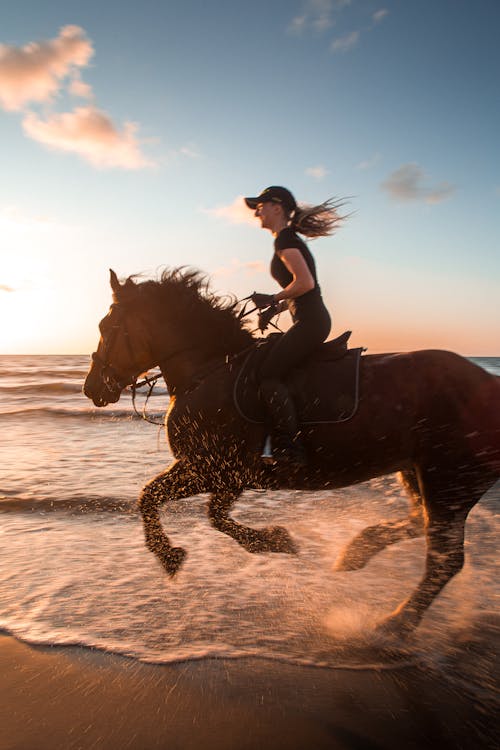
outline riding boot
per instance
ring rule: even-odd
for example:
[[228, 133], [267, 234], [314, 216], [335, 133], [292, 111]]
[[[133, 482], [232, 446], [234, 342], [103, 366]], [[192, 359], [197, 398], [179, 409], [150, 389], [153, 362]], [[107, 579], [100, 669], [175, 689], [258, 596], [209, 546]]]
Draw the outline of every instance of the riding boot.
[[280, 463], [286, 463], [298, 468], [306, 466], [307, 461], [305, 451], [300, 438], [297, 416], [294, 404], [288, 389], [283, 382], [275, 380], [263, 380], [260, 385], [260, 392], [265, 405], [267, 420], [267, 426], [271, 435], [273, 459]]

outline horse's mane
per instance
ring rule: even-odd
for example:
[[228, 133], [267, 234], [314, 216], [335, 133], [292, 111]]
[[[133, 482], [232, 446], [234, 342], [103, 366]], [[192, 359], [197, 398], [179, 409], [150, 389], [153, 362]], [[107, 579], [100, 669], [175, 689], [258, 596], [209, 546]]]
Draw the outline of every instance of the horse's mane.
[[145, 301], [152, 306], [156, 315], [167, 324], [171, 323], [182, 329], [183, 336], [202, 349], [215, 353], [236, 353], [252, 343], [253, 337], [239, 317], [236, 309], [237, 301], [233, 296], [220, 297], [211, 291], [207, 276], [197, 269], [185, 267], [162, 270], [157, 280], [136, 281], [139, 276], [130, 276], [114, 296], [115, 302], [132, 303]]

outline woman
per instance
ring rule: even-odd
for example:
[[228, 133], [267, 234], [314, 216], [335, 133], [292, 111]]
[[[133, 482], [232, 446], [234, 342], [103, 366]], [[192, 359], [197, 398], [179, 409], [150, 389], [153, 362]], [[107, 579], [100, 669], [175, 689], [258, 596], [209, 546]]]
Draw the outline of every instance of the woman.
[[273, 458], [279, 462], [285, 462], [296, 468], [306, 466], [306, 454], [300, 438], [296, 412], [285, 381], [292, 368], [303, 360], [327, 338], [331, 327], [331, 320], [323, 301], [317, 279], [314, 259], [307, 246], [297, 233], [312, 238], [331, 234], [343, 217], [338, 215], [337, 210], [341, 204], [328, 201], [318, 206], [299, 206], [291, 192], [281, 186], [270, 186], [257, 197], [245, 198], [246, 205], [260, 218], [262, 227], [271, 231], [274, 237], [274, 253], [270, 268], [271, 274], [282, 289], [275, 295], [254, 293], [252, 300], [261, 311], [258, 323], [264, 329], [273, 316], [288, 308], [294, 324], [271, 349], [259, 371], [260, 390], [265, 404], [272, 443]]

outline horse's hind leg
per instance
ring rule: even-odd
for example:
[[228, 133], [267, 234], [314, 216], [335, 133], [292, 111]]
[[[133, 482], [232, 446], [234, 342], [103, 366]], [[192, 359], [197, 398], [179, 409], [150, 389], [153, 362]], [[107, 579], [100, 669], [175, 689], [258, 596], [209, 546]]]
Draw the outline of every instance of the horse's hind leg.
[[156, 555], [169, 575], [173, 576], [182, 564], [186, 554], [183, 548], [171, 546], [168, 538], [163, 529], [159, 516], [159, 508], [164, 502], [191, 496], [205, 491], [201, 480], [194, 470], [180, 460], [174, 464], [165, 472], [158, 476], [146, 485], [142, 492], [139, 503], [144, 525], [146, 544], [149, 550]]
[[453, 515], [432, 513], [428, 514], [426, 534], [427, 540], [427, 549], [425, 573], [414, 593], [404, 602], [385, 620], [378, 627], [379, 631], [404, 636], [417, 627], [427, 609], [451, 578], [461, 571], [464, 563], [464, 540], [465, 522], [470, 509], [457, 511]]
[[254, 529], [234, 521], [229, 515], [231, 508], [241, 493], [237, 491], [217, 491], [211, 495], [208, 505], [208, 516], [212, 525], [218, 530], [228, 535], [234, 539], [249, 552], [254, 553], [262, 552], [293, 553], [297, 552], [297, 548], [286, 529], [279, 527], [273, 527], [261, 529]]
[[416, 473], [412, 468], [400, 473], [400, 478], [409, 496], [410, 502], [410, 512], [408, 518], [402, 521], [387, 521], [368, 527], [358, 534], [348, 545], [341, 555], [335, 567], [336, 571], [351, 571], [363, 568], [373, 556], [388, 546], [401, 541], [422, 536], [424, 532], [423, 505], [422, 498]]
[[394, 611], [378, 628], [383, 632], [394, 632], [400, 635], [404, 635], [414, 629], [420, 622], [427, 609], [451, 578], [461, 571], [464, 563], [464, 542], [465, 524], [469, 511], [493, 483], [489, 476], [483, 477], [470, 473], [451, 477], [423, 471], [420, 478], [424, 496], [426, 523], [425, 530], [427, 546], [425, 573], [413, 594]]

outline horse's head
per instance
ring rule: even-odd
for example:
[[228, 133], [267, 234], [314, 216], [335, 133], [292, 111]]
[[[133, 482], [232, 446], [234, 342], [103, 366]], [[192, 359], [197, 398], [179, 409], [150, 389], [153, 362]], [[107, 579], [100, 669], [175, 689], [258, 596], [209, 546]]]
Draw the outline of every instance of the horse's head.
[[150, 333], [145, 315], [138, 302], [138, 286], [129, 278], [124, 284], [120, 284], [115, 272], [110, 270], [110, 280], [114, 301], [107, 315], [99, 323], [100, 336], [97, 351], [93, 353], [91, 366], [86, 378], [83, 390], [86, 396], [91, 399], [96, 406], [102, 407], [119, 400], [122, 390], [133, 382], [136, 377], [156, 364], [154, 353], [150, 345]]

